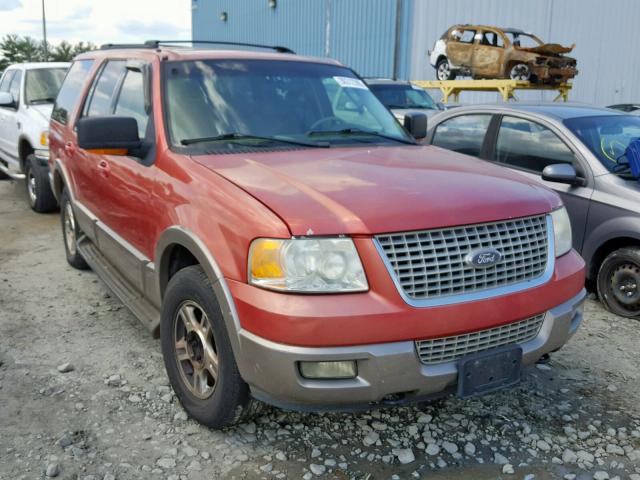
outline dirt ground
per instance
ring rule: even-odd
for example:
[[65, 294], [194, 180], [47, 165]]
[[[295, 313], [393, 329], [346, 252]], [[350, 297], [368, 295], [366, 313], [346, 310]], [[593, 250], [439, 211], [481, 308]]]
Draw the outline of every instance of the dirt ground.
[[159, 345], [92, 273], [75, 271], [65, 263], [58, 214], [39, 215], [27, 209], [23, 183], [4, 181], [0, 183], [0, 479], [37, 479], [49, 477], [90, 480], [137, 479], [291, 478], [372, 479], [403, 478], [466, 479], [640, 479], [640, 322], [607, 314], [595, 300], [588, 300], [585, 323], [571, 342], [552, 357], [551, 364], [529, 368], [521, 384], [514, 389], [467, 401], [451, 398], [431, 404], [353, 414], [300, 414], [269, 408], [253, 422], [222, 432], [211, 431], [187, 419], [168, 386]]

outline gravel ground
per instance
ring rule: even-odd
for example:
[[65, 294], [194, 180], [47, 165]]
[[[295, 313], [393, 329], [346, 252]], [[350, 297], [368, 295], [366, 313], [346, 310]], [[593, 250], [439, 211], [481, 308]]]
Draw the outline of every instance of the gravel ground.
[[77, 272], [65, 264], [58, 214], [38, 215], [27, 209], [22, 184], [4, 181], [0, 185], [0, 479], [56, 478], [94, 480], [153, 478], [172, 480], [286, 478], [376, 479], [429, 477], [436, 479], [640, 479], [640, 360], [637, 354], [639, 322], [607, 314], [596, 301], [588, 300], [585, 324], [567, 347], [553, 356], [550, 364], [529, 368], [520, 387], [466, 402], [453, 398], [415, 407], [387, 409], [355, 414], [299, 414], [268, 408], [256, 421], [222, 432], [211, 431], [188, 419], [172, 393], [163, 367], [159, 345], [91, 272]]

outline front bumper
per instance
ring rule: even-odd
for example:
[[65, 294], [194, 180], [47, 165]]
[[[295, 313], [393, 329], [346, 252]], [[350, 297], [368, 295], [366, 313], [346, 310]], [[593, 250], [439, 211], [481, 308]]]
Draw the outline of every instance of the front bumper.
[[[253, 395], [260, 400], [283, 408], [319, 410], [348, 410], [371, 407], [377, 404], [393, 404], [418, 401], [439, 395], [454, 387], [457, 382], [457, 360], [428, 366], [419, 362], [413, 341], [409, 341], [345, 347], [302, 347], [279, 344], [241, 329], [239, 336], [242, 357], [238, 362], [243, 379], [250, 385]], [[584, 288], [578, 295], [546, 312], [544, 322], [536, 338], [521, 345], [523, 352], [523, 365], [529, 365], [537, 361], [542, 355], [560, 349], [576, 331], [583, 319], [582, 307], [586, 294]], [[298, 369], [298, 361], [328, 361], [333, 360], [357, 360], [358, 377], [346, 380], [309, 380], [302, 377]]]
[[578, 74], [578, 70], [574, 67], [557, 67], [544, 65], [542, 66], [536, 66], [532, 68], [532, 73], [541, 81], [545, 81], [559, 79], [563, 82], [573, 78]]

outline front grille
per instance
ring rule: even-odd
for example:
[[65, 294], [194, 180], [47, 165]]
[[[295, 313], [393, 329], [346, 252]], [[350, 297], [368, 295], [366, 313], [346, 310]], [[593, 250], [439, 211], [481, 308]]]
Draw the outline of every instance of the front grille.
[[[432, 230], [380, 235], [375, 238], [387, 259], [397, 283], [407, 296], [414, 300], [432, 299], [486, 290], [527, 281], [539, 277], [545, 272], [548, 256], [547, 222], [545, 215], [505, 221]], [[496, 248], [503, 256], [497, 264], [488, 268], [477, 268], [464, 262], [468, 253], [483, 248]]]
[[454, 360], [467, 355], [480, 352], [501, 346], [524, 343], [533, 339], [537, 336], [543, 323], [545, 314], [541, 314], [518, 322], [489, 329], [455, 336], [427, 340], [415, 341], [415, 347], [422, 364], [435, 364]]

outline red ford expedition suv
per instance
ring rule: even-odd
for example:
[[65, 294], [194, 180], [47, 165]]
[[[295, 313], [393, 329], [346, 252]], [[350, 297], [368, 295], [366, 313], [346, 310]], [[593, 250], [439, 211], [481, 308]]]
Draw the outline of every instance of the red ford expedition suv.
[[[181, 48], [150, 41], [138, 47], [107, 46], [75, 58], [54, 106], [50, 128], [50, 165], [52, 189], [59, 200], [67, 261], [76, 268], [91, 267], [160, 341], [167, 371], [179, 400], [193, 418], [216, 429], [239, 420], [258, 399], [284, 408], [344, 409], [422, 400], [453, 390], [465, 397], [516, 384], [524, 366], [559, 348], [574, 334], [582, 319], [584, 263], [571, 246], [570, 222], [557, 194], [513, 172], [445, 150], [417, 144], [353, 71], [329, 59], [308, 58], [288, 53]], [[416, 113], [404, 122], [416, 137], [424, 136], [425, 119]]]

